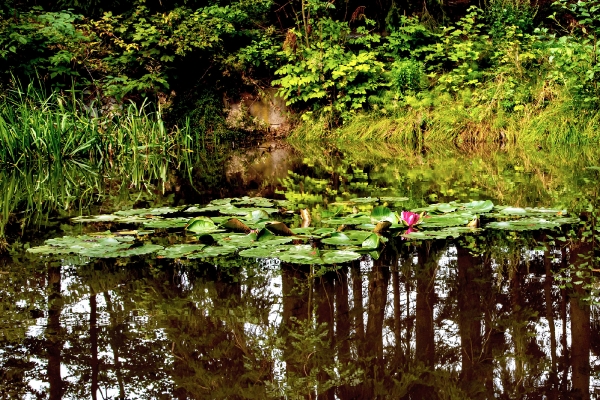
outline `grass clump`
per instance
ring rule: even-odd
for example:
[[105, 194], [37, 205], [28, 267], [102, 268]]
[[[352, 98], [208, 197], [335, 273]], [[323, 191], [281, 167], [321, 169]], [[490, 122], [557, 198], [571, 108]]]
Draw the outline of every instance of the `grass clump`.
[[150, 111], [150, 106], [146, 101], [139, 106], [133, 103], [102, 109], [101, 105], [92, 102], [87, 104], [73, 95], [68, 95], [63, 92], [54, 91], [49, 94], [30, 85], [23, 89], [18, 87], [9, 91], [0, 101], [0, 164], [17, 165], [21, 163], [36, 160], [60, 161], [67, 159], [92, 159], [112, 158], [120, 155], [155, 154], [174, 154], [183, 148], [195, 145], [188, 128], [177, 128], [167, 129], [160, 111]]

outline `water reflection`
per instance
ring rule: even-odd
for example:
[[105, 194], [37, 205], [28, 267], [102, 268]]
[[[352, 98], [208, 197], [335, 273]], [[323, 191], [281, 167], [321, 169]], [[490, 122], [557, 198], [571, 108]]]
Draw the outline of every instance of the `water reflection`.
[[534, 250], [520, 242], [491, 250], [480, 244], [478, 253], [467, 243], [436, 243], [413, 247], [399, 241], [390, 246], [378, 261], [366, 258], [334, 270], [323, 270], [265, 260], [256, 262], [232, 259], [227, 262], [183, 264], [158, 261], [118, 265], [104, 261], [76, 267], [67, 263], [36, 266], [16, 260], [1, 277], [1, 387], [2, 398], [277, 398], [350, 399], [395, 398], [414, 399], [487, 398], [590, 398], [598, 384], [600, 337], [594, 328], [599, 323], [597, 307], [581, 300], [589, 293], [582, 282], [571, 289], [560, 288], [554, 278], [566, 264], [576, 270], [591, 246], [584, 243]]
[[[582, 153], [577, 159], [568, 154], [514, 153], [457, 154], [451, 151], [410, 152], [394, 149], [333, 150], [321, 147], [270, 148], [198, 157], [188, 161], [156, 160], [124, 167], [111, 177], [96, 169], [49, 170], [47, 175], [0, 171], [1, 212], [0, 231], [8, 221], [7, 239], [14, 240], [23, 229], [32, 241], [76, 229], [65, 220], [84, 206], [87, 213], [137, 206], [207, 202], [212, 198], [246, 194], [282, 196], [319, 207], [345, 196], [410, 196], [407, 208], [437, 201], [489, 198], [525, 206], [565, 207], [580, 212], [587, 222], [579, 232], [516, 234], [488, 233], [451, 242], [431, 241], [415, 246], [401, 240], [391, 240], [377, 261], [369, 257], [334, 269], [293, 265], [271, 259], [251, 260], [232, 257], [202, 262], [184, 262], [142, 258], [91, 262], [74, 257], [52, 262], [28, 256], [16, 246], [0, 258], [0, 398], [101, 399], [113, 398], [182, 399], [222, 398], [235, 399], [465, 399], [514, 398], [581, 399], [598, 398], [600, 355], [600, 312], [595, 304], [597, 258], [596, 229], [597, 171], [584, 168], [598, 164], [597, 153]], [[34, 225], [25, 220], [37, 214], [46, 223]]]

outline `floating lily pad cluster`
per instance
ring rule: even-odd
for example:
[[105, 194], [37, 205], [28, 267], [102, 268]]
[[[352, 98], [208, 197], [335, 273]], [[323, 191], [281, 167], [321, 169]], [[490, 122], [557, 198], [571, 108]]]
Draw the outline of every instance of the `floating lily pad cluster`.
[[[73, 254], [93, 258], [115, 258], [154, 254], [157, 258], [180, 259], [199, 259], [237, 254], [242, 257], [263, 258], [277, 258], [285, 262], [305, 264], [335, 264], [356, 260], [366, 253], [376, 257], [386, 242], [393, 237], [417, 241], [454, 238], [467, 234], [476, 234], [485, 229], [496, 229], [514, 231], [549, 229], [578, 222], [579, 218], [567, 216], [564, 210], [495, 206], [490, 200], [465, 203], [455, 202], [431, 205], [410, 211], [402, 211], [402, 204], [408, 198], [360, 198], [332, 204], [327, 208], [314, 211], [313, 219], [307, 211], [299, 214], [292, 204], [284, 200], [244, 197], [215, 200], [204, 206], [198, 205], [127, 210], [104, 215], [78, 217], [72, 220], [77, 223], [107, 225], [109, 231], [47, 240], [43, 246], [29, 248], [30, 253], [44, 255], [58, 255]], [[171, 237], [180, 238], [179, 243], [166, 246], [160, 244], [161, 232], [168, 232]], [[364, 210], [366, 205], [369, 212], [358, 211], [357, 204]]]

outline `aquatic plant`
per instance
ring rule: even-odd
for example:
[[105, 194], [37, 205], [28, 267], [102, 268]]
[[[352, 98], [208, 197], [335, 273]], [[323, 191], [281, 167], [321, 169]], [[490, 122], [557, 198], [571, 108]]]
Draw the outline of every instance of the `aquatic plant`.
[[[231, 255], [237, 253], [242, 257], [277, 258], [285, 262], [305, 264], [338, 264], [357, 259], [368, 253], [376, 258], [387, 241], [399, 238], [410, 241], [439, 240], [479, 234], [486, 230], [506, 230], [510, 231], [545, 230], [578, 223], [580, 218], [567, 215], [565, 210], [496, 206], [489, 200], [464, 203], [454, 202], [432, 204], [424, 208], [400, 212], [400, 216], [386, 205], [377, 205], [394, 198], [357, 198], [331, 205], [330, 217], [321, 219], [312, 226], [297, 227], [293, 224], [299, 219], [296, 215], [302, 208], [286, 200], [244, 197], [214, 200], [207, 205], [197, 205], [126, 210], [106, 215], [74, 217], [72, 222], [113, 227], [138, 225], [143, 228], [90, 233], [74, 237], [47, 240], [45, 245], [28, 249], [31, 254], [50, 255], [72, 254], [93, 258], [109, 258], [139, 256], [153, 253], [159, 258], [195, 259]], [[371, 206], [371, 212], [343, 212], [342, 204], [354, 206], [364, 204]], [[166, 245], [152, 229], [166, 231], [177, 244]], [[473, 228], [469, 223], [475, 218], [482, 218], [485, 222], [482, 228]]]
[[145, 102], [140, 105], [130, 103], [116, 109], [102, 112], [94, 109], [98, 105], [88, 104], [73, 96], [69, 97], [57, 91], [47, 94], [41, 89], [31, 84], [25, 88], [16, 87], [0, 99], [0, 164], [16, 165], [37, 160], [61, 161], [67, 159], [114, 159], [124, 155], [175, 154], [185, 145], [194, 147], [198, 143], [191, 143], [186, 127], [167, 129], [160, 112], [151, 112], [149, 103]]
[[420, 214], [408, 211], [402, 211], [401, 214], [401, 220], [404, 224], [410, 228], [419, 223], [421, 219], [422, 215]]

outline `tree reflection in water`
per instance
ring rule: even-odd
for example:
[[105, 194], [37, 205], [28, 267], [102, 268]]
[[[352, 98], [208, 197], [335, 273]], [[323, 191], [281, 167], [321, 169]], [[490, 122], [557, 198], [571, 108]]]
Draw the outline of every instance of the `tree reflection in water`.
[[448, 243], [440, 241], [411, 246], [402, 241], [390, 242], [378, 261], [368, 258], [333, 269], [293, 265], [271, 260], [226, 259], [208, 263], [170, 263], [165, 260], [140, 260], [118, 266], [106, 261], [74, 266], [73, 260], [39, 265], [17, 257], [3, 264], [0, 328], [0, 398], [208, 398], [389, 399], [591, 398], [596, 386], [600, 344], [597, 328], [600, 322], [596, 306], [589, 306], [589, 288], [594, 278], [585, 273], [568, 288], [561, 288], [555, 276], [589, 270], [584, 258], [594, 250], [592, 242], [566, 243], [555, 247], [542, 235], [506, 240], [496, 237], [490, 246], [485, 237]]

